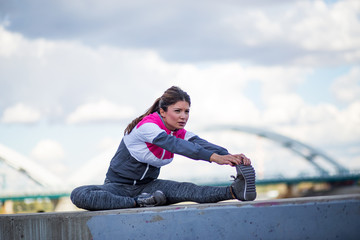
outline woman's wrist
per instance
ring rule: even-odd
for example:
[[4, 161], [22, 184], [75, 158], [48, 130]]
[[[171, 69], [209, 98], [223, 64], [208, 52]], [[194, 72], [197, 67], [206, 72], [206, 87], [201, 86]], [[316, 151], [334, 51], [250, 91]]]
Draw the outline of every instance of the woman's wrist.
[[209, 162], [212, 163], [212, 162], [216, 162], [216, 158], [218, 154], [214, 153], [210, 156]]

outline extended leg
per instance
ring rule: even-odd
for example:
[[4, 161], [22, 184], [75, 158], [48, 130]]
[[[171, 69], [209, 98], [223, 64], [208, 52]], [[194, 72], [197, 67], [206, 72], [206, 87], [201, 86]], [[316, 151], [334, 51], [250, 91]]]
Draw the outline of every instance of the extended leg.
[[143, 191], [149, 192], [153, 192], [157, 190], [161, 190], [165, 195], [167, 199], [167, 204], [172, 204], [185, 201], [192, 201], [200, 203], [213, 203], [218, 202], [224, 200], [233, 199], [229, 187], [199, 186], [195, 184], [186, 182], [180, 182], [165, 180], [156, 179], [145, 187]]
[[135, 201], [132, 197], [122, 196], [120, 194], [120, 190], [116, 195], [114, 189], [108, 184], [103, 185], [94, 185], [82, 186], [74, 189], [71, 194], [71, 200], [77, 207], [89, 210], [104, 210], [113, 209], [128, 208], [135, 207]]

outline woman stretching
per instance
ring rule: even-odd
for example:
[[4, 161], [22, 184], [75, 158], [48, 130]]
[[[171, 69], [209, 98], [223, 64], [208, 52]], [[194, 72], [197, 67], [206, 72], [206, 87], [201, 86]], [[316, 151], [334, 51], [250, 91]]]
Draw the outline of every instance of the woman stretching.
[[[124, 136], [115, 155], [112, 159], [103, 185], [94, 185], [82, 186], [74, 189], [71, 194], [71, 200], [77, 207], [89, 210], [100, 210], [167, 205], [185, 201], [191, 201], [201, 203], [213, 203], [224, 200], [235, 199], [243, 201], [251, 201], [256, 198], [255, 173], [250, 160], [243, 154], [229, 154], [226, 149], [208, 142], [194, 134], [183, 129], [188, 121], [191, 101], [189, 95], [179, 88], [173, 86], [165, 91], [163, 95], [155, 101], [146, 113], [133, 120], [125, 129]], [[158, 179], [161, 167], [172, 162], [175, 153], [196, 160], [202, 160], [216, 163], [220, 165], [230, 165], [236, 167], [237, 175], [232, 184], [226, 187], [200, 186], [190, 183]]]

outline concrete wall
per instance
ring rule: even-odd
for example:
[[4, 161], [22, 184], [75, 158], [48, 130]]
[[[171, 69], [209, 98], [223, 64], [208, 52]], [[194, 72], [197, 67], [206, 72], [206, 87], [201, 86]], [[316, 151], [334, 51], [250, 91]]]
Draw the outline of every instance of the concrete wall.
[[23, 239], [121, 239], [246, 239], [360, 239], [360, 194], [325, 197], [319, 197], [247, 202], [236, 202], [212, 204], [179, 205], [151, 208], [143, 208], [93, 212], [83, 211], [74, 212], [0, 215], [0, 240]]

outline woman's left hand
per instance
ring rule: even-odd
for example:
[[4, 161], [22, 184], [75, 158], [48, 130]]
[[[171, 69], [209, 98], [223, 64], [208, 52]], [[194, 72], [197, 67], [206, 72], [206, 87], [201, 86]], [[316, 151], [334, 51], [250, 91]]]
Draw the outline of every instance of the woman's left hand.
[[235, 154], [232, 156], [234, 156], [242, 162], [242, 164], [247, 165], [251, 165], [251, 160], [248, 158], [243, 154]]
[[219, 155], [215, 153], [213, 154], [212, 154], [210, 158], [210, 162], [215, 162], [220, 165], [228, 165], [235, 166], [240, 164], [249, 165], [251, 164], [251, 162], [249, 158], [248, 158], [243, 154], [237, 154], [231, 155], [233, 154], [223, 155]]

